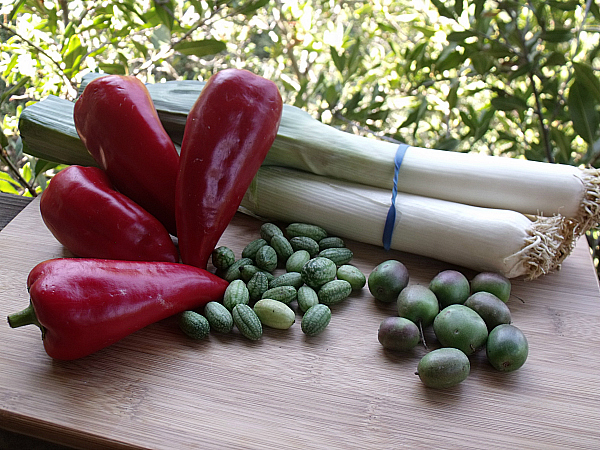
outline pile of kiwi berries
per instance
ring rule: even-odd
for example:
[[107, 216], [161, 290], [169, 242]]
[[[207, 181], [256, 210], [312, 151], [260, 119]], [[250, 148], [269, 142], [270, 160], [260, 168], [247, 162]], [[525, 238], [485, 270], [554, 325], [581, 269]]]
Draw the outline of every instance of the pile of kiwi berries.
[[470, 282], [462, 272], [454, 270], [445, 270], [437, 274], [427, 286], [417, 284], [409, 285], [409, 273], [404, 264], [395, 260], [388, 260], [378, 265], [370, 274], [367, 281], [368, 288], [375, 299], [387, 303], [396, 302], [398, 315], [386, 318], [381, 322], [378, 332], [378, 340], [385, 349], [396, 351], [406, 351], [416, 347], [421, 342], [425, 345], [423, 329], [431, 326], [441, 347], [426, 353], [419, 362], [416, 373], [425, 385], [432, 388], [446, 388], [457, 385], [466, 379], [470, 372], [469, 356], [485, 348], [487, 360], [499, 372], [511, 372], [522, 367], [528, 357], [528, 342], [522, 331], [512, 324], [511, 312], [506, 304], [511, 294], [511, 281], [500, 274], [492, 272], [480, 272]]

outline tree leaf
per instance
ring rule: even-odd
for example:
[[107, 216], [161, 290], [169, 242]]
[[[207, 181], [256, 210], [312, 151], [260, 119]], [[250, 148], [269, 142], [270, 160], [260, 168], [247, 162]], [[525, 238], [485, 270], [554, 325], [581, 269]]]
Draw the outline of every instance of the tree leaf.
[[567, 102], [572, 123], [575, 131], [590, 145], [594, 142], [599, 126], [599, 118], [596, 109], [596, 103], [594, 98], [588, 94], [586, 87], [576, 79], [571, 85], [569, 90]]
[[506, 93], [503, 95], [499, 95], [491, 99], [491, 105], [497, 110], [503, 111], [524, 110], [528, 108], [528, 106], [525, 100], [521, 98]]
[[460, 140], [459, 140], [455, 138], [443, 138], [435, 143], [435, 148], [438, 150], [455, 151], [459, 144], [460, 144]]
[[114, 63], [99, 63], [98, 66], [101, 70], [103, 72], [109, 74], [114, 74], [125, 75], [126, 73], [126, 66], [125, 68], [122, 64]]
[[474, 31], [470, 30], [465, 30], [461, 31], [454, 31], [448, 34], [446, 39], [450, 42], [461, 42], [470, 37], [474, 37], [479, 36]]
[[12, 95], [20, 89], [30, 81], [32, 79], [28, 76], [21, 78], [18, 83], [8, 89], [4, 91], [0, 97], [0, 105], [6, 101]]
[[226, 43], [222, 41], [214, 39], [204, 39], [206, 40], [190, 41], [182, 41], [174, 46], [174, 50], [186, 55], [192, 55], [200, 57], [217, 54], [226, 49]]
[[350, 112], [354, 111], [357, 107], [360, 101], [363, 97], [363, 93], [359, 89], [344, 105], [344, 109]]
[[441, 0], [431, 0], [431, 1], [434, 5], [438, 11], [438, 13], [442, 16], [447, 17], [453, 19], [455, 18], [455, 14], [448, 8], [447, 8]]
[[475, 52], [470, 55], [470, 59], [474, 69], [478, 74], [483, 75], [487, 74], [494, 65], [495, 60], [487, 54], [483, 52]]
[[589, 94], [593, 95], [596, 101], [600, 103], [600, 82], [595, 75], [591, 66], [582, 63], [578, 63], [574, 62], [573, 65], [574, 69], [575, 79], [586, 89]]
[[247, 2], [249, 3], [243, 5], [241, 8], [236, 11], [238, 14], [242, 14], [247, 16], [251, 15], [259, 9], [269, 3], [269, 0], [256, 0], [258, 1]]
[[457, 79], [454, 79], [451, 83], [449, 92], [447, 97], [447, 101], [450, 109], [452, 109], [456, 107], [458, 103], [458, 95], [459, 83]]
[[5, 134], [3, 129], [1, 127], [0, 129], [0, 148], [2, 149], [8, 146], [9, 142], [8, 143], [8, 139]]
[[558, 27], [551, 30], [545, 30], [541, 33], [540, 38], [548, 42], [558, 43], [570, 41], [574, 35], [570, 28], [562, 28]]
[[558, 163], [568, 164], [571, 162], [572, 142], [572, 138], [570, 138], [566, 135], [564, 130], [561, 130], [555, 127], [551, 127], [550, 131], [550, 135], [553, 142], [558, 149], [558, 151], [555, 155], [555, 161]]
[[345, 60], [345, 56], [343, 52], [341, 53], [343, 54], [338, 54], [335, 48], [331, 46], [330, 47], [330, 51], [332, 59], [336, 68], [342, 75], [346, 64]]
[[556, 66], [561, 66], [566, 64], [567, 62], [565, 55], [561, 52], [555, 51], [550, 54], [546, 59], [545, 63], [544, 64], [545, 67]]
[[26, 2], [26, 0], [19, 0], [15, 5], [7, 17], [7, 23], [9, 23], [14, 19], [21, 8]]
[[174, 0], [153, 0], [152, 4], [153, 3], [156, 13], [159, 18], [161, 23], [167, 27], [169, 31], [172, 31], [175, 19], [174, 12], [175, 8], [175, 4]]
[[356, 41], [350, 49], [350, 54], [348, 58], [347, 62], [348, 76], [356, 73], [360, 65], [362, 58], [360, 54], [360, 40], [358, 37]]

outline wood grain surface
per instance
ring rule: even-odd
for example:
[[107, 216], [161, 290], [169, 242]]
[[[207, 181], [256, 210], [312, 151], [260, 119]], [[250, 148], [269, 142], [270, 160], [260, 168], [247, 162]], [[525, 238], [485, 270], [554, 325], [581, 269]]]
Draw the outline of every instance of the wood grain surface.
[[[182, 335], [173, 317], [148, 327], [91, 356], [72, 362], [53, 361], [45, 354], [37, 328], [0, 326], [0, 427], [78, 448], [225, 449], [249, 449], [253, 448], [354, 449], [442, 448], [453, 449], [597, 449], [600, 442], [600, 307], [600, 292], [587, 246], [582, 240], [560, 271], [529, 282], [514, 280], [510, 305], [514, 323], [525, 332], [530, 344], [530, 358], [520, 370], [507, 374], [498, 373], [486, 362], [484, 352], [471, 357], [471, 377], [454, 388], [440, 391], [425, 388], [414, 373], [420, 357], [427, 352], [422, 346], [408, 353], [384, 352], [376, 337], [380, 321], [395, 313], [393, 305], [377, 304], [366, 288], [334, 307], [330, 326], [321, 335], [307, 339], [300, 330], [300, 314], [290, 330], [265, 329], [262, 340], [253, 343], [236, 332], [226, 335], [212, 333], [206, 341], [194, 342]], [[25, 282], [29, 270], [45, 259], [69, 255], [45, 228], [39, 214], [39, 202], [35, 200], [0, 233], [0, 312], [3, 317], [29, 304]], [[367, 274], [380, 262], [396, 258], [408, 266], [412, 284], [425, 284], [442, 269], [457, 268], [437, 261], [354, 242], [346, 242], [355, 253], [354, 263]], [[238, 213], [219, 243], [230, 246], [238, 256], [246, 243], [258, 237], [260, 221]], [[431, 329], [426, 331], [430, 348], [437, 346]], [[462, 270], [470, 279], [475, 273]]]

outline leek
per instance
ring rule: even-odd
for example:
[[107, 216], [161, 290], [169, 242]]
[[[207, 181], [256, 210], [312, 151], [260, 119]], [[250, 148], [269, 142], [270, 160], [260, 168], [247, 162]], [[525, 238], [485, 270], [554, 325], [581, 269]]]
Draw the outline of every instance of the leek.
[[[484, 208], [399, 192], [396, 198], [397, 219], [392, 239], [392, 249], [432, 258], [478, 271], [493, 271], [501, 273], [510, 278], [519, 277], [533, 279], [557, 269], [573, 248], [574, 240], [570, 222], [561, 216], [531, 218], [511, 210]], [[262, 166], [256, 176], [241, 203], [242, 210], [267, 219], [289, 222], [307, 222], [321, 226], [334, 235], [374, 245], [380, 246], [387, 213], [391, 203], [391, 196], [388, 190], [286, 168]]]
[[[553, 164], [519, 159], [409, 147], [400, 166], [398, 177], [398, 191], [488, 208], [507, 209], [530, 215], [552, 216], [559, 214], [572, 220], [575, 235], [581, 235], [600, 222], [600, 169], [583, 169], [569, 165]], [[276, 139], [264, 164], [294, 168], [333, 178], [337, 178], [391, 190], [393, 186], [394, 160], [397, 144], [350, 134], [319, 122], [298, 108], [287, 107]]]
[[[571, 221], [572, 232], [578, 237], [599, 224], [600, 218], [600, 171], [596, 169], [584, 169], [568, 165], [552, 164], [518, 159], [409, 147], [399, 171], [398, 191], [476, 206], [512, 210], [524, 214], [550, 217], [559, 214]], [[293, 106], [285, 105], [278, 134], [264, 164], [298, 169], [316, 174], [392, 190], [396, 144], [347, 133], [317, 121], [307, 113]], [[68, 102], [59, 108], [58, 101], [41, 101], [25, 109], [20, 120], [21, 135], [30, 155], [67, 164], [82, 163], [90, 158], [81, 144], [74, 141], [72, 118], [64, 116], [73, 106]], [[180, 142], [185, 124], [186, 116], [202, 89], [203, 83], [189, 80], [147, 85], [164, 126], [175, 142]], [[51, 137], [57, 127], [63, 128], [64, 142]], [[85, 76], [84, 82], [96, 75]], [[45, 131], [52, 139], [45, 140]]]

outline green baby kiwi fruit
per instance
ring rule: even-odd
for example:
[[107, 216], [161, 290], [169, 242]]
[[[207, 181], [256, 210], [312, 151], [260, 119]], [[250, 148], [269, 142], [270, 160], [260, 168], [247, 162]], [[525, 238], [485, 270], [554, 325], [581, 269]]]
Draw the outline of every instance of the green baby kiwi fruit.
[[462, 273], [455, 270], [444, 270], [436, 275], [431, 281], [428, 288], [435, 294], [439, 302], [441, 309], [452, 304], [463, 304], [470, 295], [470, 285], [468, 279]]
[[378, 339], [382, 346], [386, 349], [398, 351], [406, 351], [415, 347], [418, 343], [420, 339], [420, 335], [418, 327], [411, 320], [401, 317], [388, 317], [381, 322], [378, 332]]
[[437, 296], [428, 288], [421, 285], [409, 285], [400, 292], [397, 301], [398, 316], [409, 319], [416, 324], [425, 327], [432, 323], [439, 312], [439, 306]]
[[506, 303], [510, 297], [511, 287], [511, 283], [509, 279], [499, 273], [491, 272], [481, 272], [474, 277], [471, 281], [471, 293], [479, 292], [482, 291], [491, 293], [497, 296], [502, 301]]
[[432, 351], [423, 356], [419, 362], [416, 373], [424, 384], [428, 387], [440, 389], [448, 388], [457, 385], [466, 379], [470, 372], [470, 362], [467, 356], [460, 350], [453, 348], [441, 348]]
[[523, 366], [528, 356], [528, 342], [522, 331], [518, 328], [509, 324], [501, 324], [494, 328], [490, 333], [487, 341], [486, 348], [487, 359], [495, 369], [504, 372], [511, 372], [516, 370]]
[[434, 332], [437, 338], [444, 347], [453, 347], [463, 351], [467, 356], [472, 354], [485, 345], [488, 335], [488, 331], [486, 323], [475, 311], [468, 307], [463, 305], [455, 304], [445, 308], [438, 314], [434, 320], [433, 325]]
[[510, 324], [512, 319], [510, 310], [506, 304], [493, 294], [487, 292], [481, 291], [475, 293], [468, 298], [464, 304], [466, 306], [472, 309], [482, 317], [490, 331], [500, 324]]
[[373, 297], [380, 301], [388, 303], [396, 301], [400, 292], [408, 285], [409, 279], [408, 269], [401, 262], [394, 260], [389, 260], [381, 263], [370, 273], [367, 282], [368, 287]]

